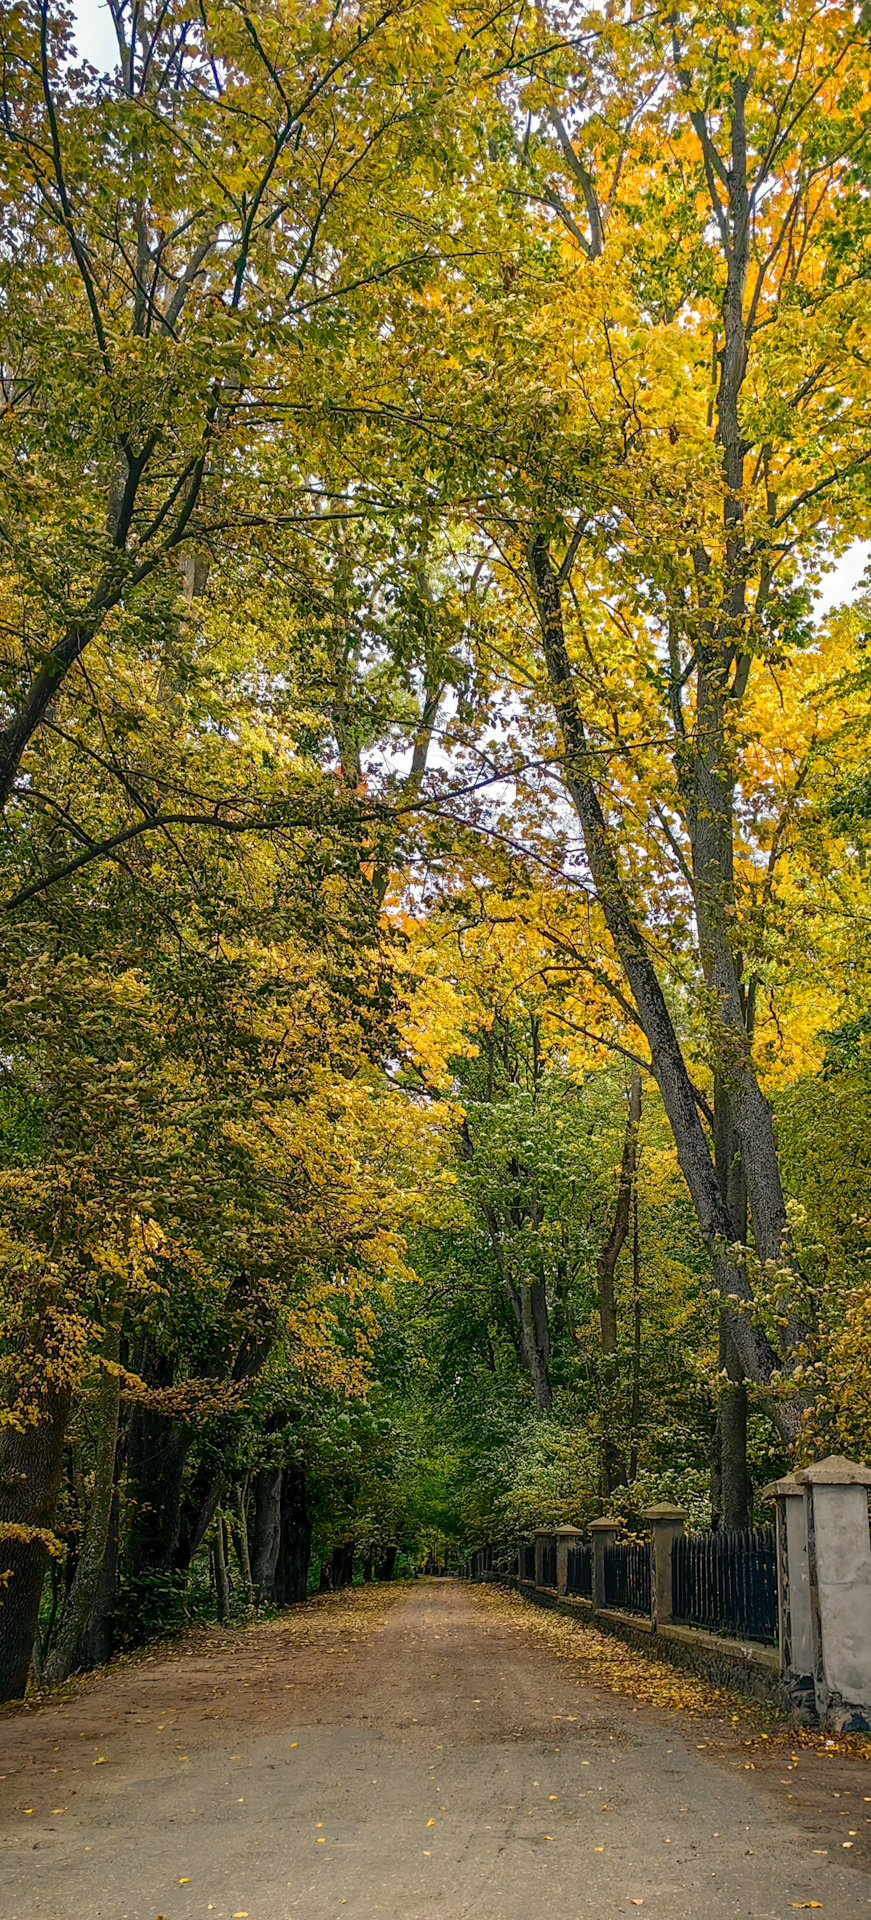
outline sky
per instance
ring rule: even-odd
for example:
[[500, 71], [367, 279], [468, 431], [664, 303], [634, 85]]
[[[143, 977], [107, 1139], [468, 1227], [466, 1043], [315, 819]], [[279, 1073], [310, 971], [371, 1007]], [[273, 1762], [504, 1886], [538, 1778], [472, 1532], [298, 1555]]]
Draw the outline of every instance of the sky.
[[[108, 6], [104, 0], [77, 0], [74, 10], [78, 29], [78, 53], [100, 70], [112, 69], [117, 61], [117, 45]], [[871, 542], [857, 540], [851, 545], [826, 578], [817, 597], [817, 614], [820, 618], [834, 606], [852, 597], [861, 585], [865, 570], [871, 560]]]

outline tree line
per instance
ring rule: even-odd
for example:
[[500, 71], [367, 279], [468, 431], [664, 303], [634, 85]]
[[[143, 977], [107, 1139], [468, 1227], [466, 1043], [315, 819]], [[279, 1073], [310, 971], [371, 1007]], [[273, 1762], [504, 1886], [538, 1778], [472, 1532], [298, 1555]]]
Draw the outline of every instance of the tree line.
[[819, 614], [819, 581], [869, 525], [869, 32], [864, 6], [565, 6], [437, 10], [427, 1], [144, 7], [110, 0], [118, 57], [111, 74], [88, 66], [65, 7], [25, 0], [2, 22], [0, 326], [0, 974], [0, 1698], [66, 1675], [193, 1613], [289, 1603], [324, 1582], [460, 1548], [493, 1523], [572, 1518], [667, 1492], [729, 1526], [750, 1521], [755, 1485], [813, 1450], [867, 1450], [868, 598]]

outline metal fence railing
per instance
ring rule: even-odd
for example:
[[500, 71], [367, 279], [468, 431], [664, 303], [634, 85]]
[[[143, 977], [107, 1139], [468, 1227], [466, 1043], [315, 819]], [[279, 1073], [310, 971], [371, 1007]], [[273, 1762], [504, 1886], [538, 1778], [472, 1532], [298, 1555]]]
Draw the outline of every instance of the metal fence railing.
[[590, 1543], [581, 1543], [568, 1549], [566, 1590], [568, 1594], [592, 1599], [593, 1589], [593, 1551]]
[[606, 1606], [649, 1617], [651, 1610], [650, 1550], [647, 1543], [632, 1543], [605, 1546], [604, 1554], [604, 1581]]
[[522, 1580], [534, 1582], [536, 1574], [535, 1561], [535, 1548], [533, 1543], [527, 1542], [522, 1542], [520, 1552], [520, 1576]]
[[674, 1620], [729, 1637], [775, 1643], [778, 1636], [777, 1575], [775, 1533], [774, 1527], [759, 1527], [737, 1532], [716, 1530], [709, 1533], [681, 1536], [674, 1541], [672, 1564], [673, 1589], [672, 1608]]
[[541, 1558], [542, 1570], [541, 1583], [544, 1588], [555, 1589], [557, 1585], [557, 1559], [556, 1540], [549, 1539], [544, 1541]]

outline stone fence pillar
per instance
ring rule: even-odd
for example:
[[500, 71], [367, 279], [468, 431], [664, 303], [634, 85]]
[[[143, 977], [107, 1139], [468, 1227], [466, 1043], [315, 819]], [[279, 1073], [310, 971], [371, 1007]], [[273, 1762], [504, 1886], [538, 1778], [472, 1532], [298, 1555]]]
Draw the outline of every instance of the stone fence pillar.
[[673, 1622], [673, 1588], [672, 1559], [675, 1540], [686, 1532], [686, 1513], [672, 1505], [665, 1503], [648, 1508], [642, 1517], [651, 1525], [651, 1613], [654, 1631]]
[[797, 1481], [807, 1489], [808, 1551], [816, 1704], [821, 1720], [840, 1731], [871, 1731], [871, 1543], [867, 1490], [871, 1483], [871, 1469], [838, 1456], [832, 1456], [796, 1474]]
[[566, 1525], [556, 1528], [556, 1572], [557, 1592], [564, 1597], [567, 1591], [568, 1561], [569, 1548], [578, 1540], [582, 1538], [582, 1531], [574, 1526]]
[[592, 1572], [592, 1595], [594, 1608], [600, 1609], [606, 1606], [604, 1557], [605, 1547], [616, 1544], [621, 1523], [616, 1518], [602, 1518], [592, 1522], [590, 1528], [593, 1549]]
[[808, 1493], [795, 1474], [790, 1474], [764, 1488], [763, 1494], [776, 1502], [776, 1525], [780, 1667], [784, 1694], [792, 1707], [811, 1713], [815, 1712], [814, 1649], [808, 1549]]

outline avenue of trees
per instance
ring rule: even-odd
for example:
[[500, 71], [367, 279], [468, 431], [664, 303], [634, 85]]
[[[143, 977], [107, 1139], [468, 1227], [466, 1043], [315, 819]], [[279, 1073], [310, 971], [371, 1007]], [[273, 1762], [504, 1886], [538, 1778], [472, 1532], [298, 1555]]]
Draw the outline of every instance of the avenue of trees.
[[88, 66], [63, 3], [18, 0], [0, 27], [0, 1699], [16, 1698], [189, 1618], [290, 1603], [310, 1588], [457, 1553], [488, 1532], [680, 1498], [701, 1524], [747, 1525], [763, 1481], [819, 1452], [871, 1450], [871, 593], [821, 614], [820, 581], [871, 525], [871, 11], [844, 3], [486, 5], [425, 0], [108, 0], [119, 47], [112, 73]]

